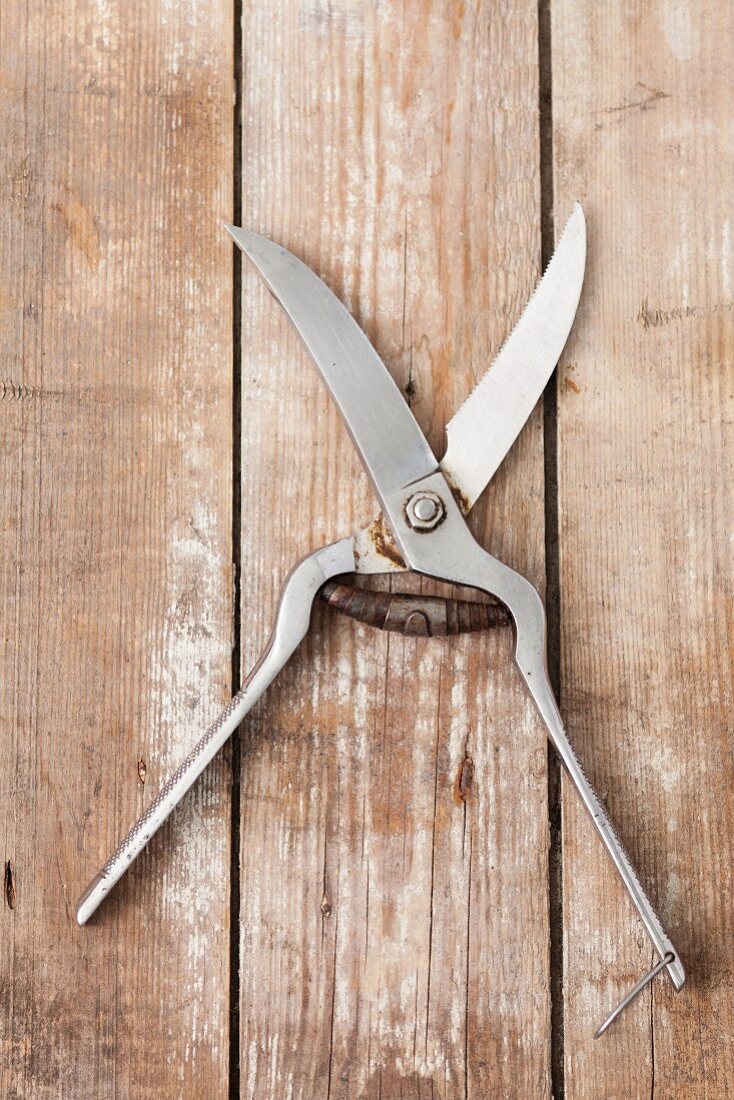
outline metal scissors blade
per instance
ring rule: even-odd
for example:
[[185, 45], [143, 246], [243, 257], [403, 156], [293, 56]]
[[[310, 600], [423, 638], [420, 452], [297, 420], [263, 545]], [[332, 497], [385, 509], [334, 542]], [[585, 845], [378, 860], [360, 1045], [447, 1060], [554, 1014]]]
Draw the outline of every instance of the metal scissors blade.
[[440, 465], [449, 482], [460, 489], [465, 511], [471, 508], [495, 473], [523, 427], [548, 382], [565, 345], [576, 315], [585, 273], [586, 247], [586, 226], [581, 204], [576, 203], [545, 271], [521, 316], [494, 361], [447, 425], [447, 449]]
[[316, 274], [294, 255], [266, 238], [233, 226], [226, 226], [233, 239], [248, 257], [286, 313], [312, 357], [347, 426], [380, 501], [390, 494], [436, 470], [438, 463], [412, 413], [391, 376], [367, 337], [341, 302]]
[[[412, 483], [438, 466], [415, 419], [374, 348], [347, 310], [317, 275], [287, 250], [249, 231], [228, 225], [228, 230], [286, 312], [308, 350], [343, 415], [384, 508], [384, 494]], [[562, 352], [576, 314], [585, 272], [586, 228], [582, 207], [576, 203], [542, 278], [496, 358], [446, 427], [448, 446], [439, 466], [458, 493], [463, 509], [469, 512], [508, 452], [537, 403]], [[402, 572], [406, 567], [381, 516], [355, 537], [357, 573]]]

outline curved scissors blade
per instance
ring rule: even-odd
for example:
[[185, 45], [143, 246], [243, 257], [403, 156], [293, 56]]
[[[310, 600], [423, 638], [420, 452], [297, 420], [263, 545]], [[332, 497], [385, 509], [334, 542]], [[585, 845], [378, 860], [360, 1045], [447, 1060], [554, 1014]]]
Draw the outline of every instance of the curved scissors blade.
[[438, 469], [438, 463], [412, 413], [387, 369], [361, 329], [342, 303], [314, 272], [287, 250], [265, 238], [240, 228], [226, 226], [235, 242], [249, 258], [285, 311], [312, 357], [347, 426], [382, 505], [387, 510], [387, 498], [407, 485], [428, 475]]
[[[314, 360], [347, 425], [386, 514], [390, 512], [388, 500], [395, 492], [435, 471], [439, 466], [408, 406], [370, 342], [343, 305], [315, 273], [284, 248], [259, 235], [228, 225], [232, 238], [247, 255], [289, 317]], [[447, 426], [448, 448], [439, 468], [459, 493], [464, 511], [470, 510], [501, 463], [537, 403], [562, 352], [575, 317], [584, 277], [586, 249], [585, 219], [580, 205], [576, 203], [554, 254], [529, 303], [494, 362]], [[358, 573], [401, 571], [406, 568], [382, 516], [354, 537]]]
[[584, 277], [586, 250], [586, 228], [582, 207], [576, 203], [552, 258], [525, 310], [491, 366], [447, 426], [448, 449], [440, 465], [451, 484], [460, 490], [465, 511], [472, 507], [498, 468], [538, 401], [562, 352], [575, 318]]

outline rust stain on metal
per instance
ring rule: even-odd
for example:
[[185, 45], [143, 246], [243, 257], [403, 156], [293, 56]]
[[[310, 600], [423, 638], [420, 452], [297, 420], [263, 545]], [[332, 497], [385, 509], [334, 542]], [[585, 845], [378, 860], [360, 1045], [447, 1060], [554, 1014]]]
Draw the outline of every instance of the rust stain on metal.
[[4, 892], [7, 904], [10, 909], [14, 910], [16, 903], [16, 890], [14, 874], [11, 861], [7, 860], [5, 865], [4, 884]]
[[451, 486], [453, 494], [463, 514], [467, 515], [471, 509], [471, 503], [468, 496], [461, 490], [457, 487]]
[[472, 758], [467, 752], [457, 772], [454, 784], [454, 798], [457, 805], [463, 805], [470, 799], [473, 784], [474, 772], [474, 766]]
[[455, 484], [451, 480], [444, 470], [444, 476], [455, 499], [462, 512], [463, 515], [467, 515], [471, 510], [472, 505], [467, 495]]
[[405, 567], [405, 563], [393, 540], [392, 534], [383, 516], [381, 514], [369, 527], [368, 534], [377, 552], [386, 559], [401, 567]]
[[137, 773], [139, 781], [142, 785], [145, 785], [147, 770], [147, 765], [142, 755], [137, 762]]

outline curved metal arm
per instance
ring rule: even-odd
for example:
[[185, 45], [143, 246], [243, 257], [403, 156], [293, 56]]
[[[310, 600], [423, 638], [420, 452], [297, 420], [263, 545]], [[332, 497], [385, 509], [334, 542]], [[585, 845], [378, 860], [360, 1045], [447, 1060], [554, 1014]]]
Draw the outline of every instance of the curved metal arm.
[[598, 797], [594, 791], [575, 752], [568, 739], [548, 677], [546, 661], [546, 632], [544, 608], [539, 595], [530, 583], [521, 578], [527, 588], [520, 614], [513, 613], [516, 625], [516, 662], [556, 749], [591, 818], [598, 835], [611, 858], [661, 960], [671, 956], [666, 964], [671, 978], [678, 991], [684, 985], [685, 972], [678, 954], [664, 930]]
[[334, 576], [354, 571], [353, 539], [349, 538], [321, 549], [300, 561], [288, 576], [281, 594], [275, 625], [267, 647], [241, 688], [164, 785], [155, 799], [94, 878], [79, 900], [76, 915], [79, 925], [84, 924], [164, 822], [188, 790], [287, 662], [308, 631], [313, 600], [324, 582]]
[[458, 583], [480, 588], [499, 598], [510, 610], [516, 629], [515, 661], [547, 729], [548, 734], [580, 797], [604, 846], [614, 865], [659, 957], [654, 966], [603, 1022], [595, 1034], [597, 1039], [621, 1012], [662, 969], [666, 968], [676, 990], [680, 990], [685, 982], [685, 971], [679, 955], [666, 933], [646, 894], [601, 802], [593, 789], [567, 736], [548, 676], [546, 653], [546, 624], [544, 607], [541, 598], [529, 581], [492, 557], [475, 543], [467, 560], [462, 553], [462, 567], [453, 571]]
[[[515, 660], [556, 749], [591, 818], [593, 825], [614, 865], [676, 990], [680, 990], [685, 982], [685, 973], [680, 957], [665, 932], [613, 828], [605, 810], [590, 784], [565, 732], [547, 672], [545, 612], [541, 598], [529, 581], [484, 551], [473, 538], [442, 474], [438, 472], [408, 487], [412, 495], [406, 500], [397, 495], [388, 501], [387, 514], [400, 552], [407, 565], [414, 570], [461, 585], [479, 588], [500, 600], [511, 614], [516, 630]], [[441, 514], [430, 533], [411, 529], [409, 503], [419, 495], [429, 494], [441, 504]], [[656, 964], [599, 1030], [597, 1036], [661, 968]]]

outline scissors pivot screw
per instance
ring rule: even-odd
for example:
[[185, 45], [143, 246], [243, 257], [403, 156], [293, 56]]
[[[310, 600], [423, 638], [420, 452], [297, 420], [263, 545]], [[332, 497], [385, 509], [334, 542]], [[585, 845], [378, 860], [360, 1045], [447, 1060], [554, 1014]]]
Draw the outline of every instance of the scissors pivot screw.
[[415, 530], [432, 530], [445, 518], [445, 507], [440, 497], [433, 492], [421, 491], [410, 498], [406, 505], [406, 513], [408, 521]]

